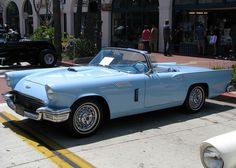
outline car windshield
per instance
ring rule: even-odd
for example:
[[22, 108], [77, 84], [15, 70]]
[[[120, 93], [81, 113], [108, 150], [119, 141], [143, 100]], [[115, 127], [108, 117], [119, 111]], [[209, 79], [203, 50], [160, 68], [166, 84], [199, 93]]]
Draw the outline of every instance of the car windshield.
[[120, 49], [102, 49], [89, 64], [89, 65], [94, 66], [101, 66], [114, 69], [120, 71], [128, 73], [136, 74], [145, 73], [148, 71], [148, 67], [147, 62], [145, 56], [141, 53], [130, 50]]

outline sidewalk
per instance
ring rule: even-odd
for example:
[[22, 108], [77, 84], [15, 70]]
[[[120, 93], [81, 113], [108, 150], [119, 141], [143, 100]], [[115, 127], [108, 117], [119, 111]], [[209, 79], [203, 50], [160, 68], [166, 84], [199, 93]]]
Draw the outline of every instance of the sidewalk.
[[[191, 56], [175, 55], [169, 56], [165, 56], [161, 53], [152, 53], [151, 56], [152, 60], [158, 62], [177, 62], [175, 63], [193, 66], [197, 66], [209, 68], [222, 68], [222, 67], [226, 68], [230, 68], [235, 64], [236, 66], [236, 61], [228, 60], [224, 58], [218, 58], [214, 57], [210, 58], [208, 55], [208, 58], [199, 57], [195, 56], [196, 57]], [[236, 92], [232, 92], [228, 93], [225, 93], [220, 96], [219, 95], [216, 99], [218, 100], [225, 101], [233, 103], [236, 103]], [[63, 61], [60, 63], [64, 66], [72, 66], [77, 65], [79, 64], [75, 64], [71, 61]], [[82, 63], [81, 61], [81, 64], [85, 64], [84, 59]]]

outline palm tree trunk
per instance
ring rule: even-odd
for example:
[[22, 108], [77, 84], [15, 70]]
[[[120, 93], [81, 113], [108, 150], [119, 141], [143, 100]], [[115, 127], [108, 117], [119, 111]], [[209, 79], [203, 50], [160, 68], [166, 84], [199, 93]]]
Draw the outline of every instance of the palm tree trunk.
[[75, 17], [75, 37], [78, 38], [81, 36], [81, 27], [82, 13], [82, 8], [83, 0], [78, 0], [77, 5], [77, 9]]
[[53, 13], [54, 27], [55, 31], [54, 32], [54, 43], [58, 56], [58, 61], [61, 61], [62, 60], [61, 55], [62, 48], [61, 41], [61, 22], [60, 17], [61, 19], [60, 12], [60, 1], [58, 0], [53, 0]]

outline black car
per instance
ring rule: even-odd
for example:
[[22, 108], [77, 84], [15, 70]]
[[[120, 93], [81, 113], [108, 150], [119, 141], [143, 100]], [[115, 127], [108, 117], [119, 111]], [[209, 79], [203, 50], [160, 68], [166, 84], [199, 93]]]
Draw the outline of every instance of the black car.
[[0, 33], [0, 65], [13, 65], [14, 63], [27, 62], [31, 64], [32, 65], [36, 65], [40, 64], [42, 66], [47, 67], [51, 67], [55, 65], [57, 61], [57, 57], [55, 48], [52, 44], [47, 41], [34, 41], [21, 39], [21, 40], [13, 38], [12, 39], [12, 34], [6, 34], [2, 33], [1, 35]]

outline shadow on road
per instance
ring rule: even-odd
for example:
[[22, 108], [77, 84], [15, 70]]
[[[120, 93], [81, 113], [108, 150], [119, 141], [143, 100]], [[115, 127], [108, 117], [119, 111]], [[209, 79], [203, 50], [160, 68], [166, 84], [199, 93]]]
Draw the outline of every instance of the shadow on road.
[[[31, 139], [43, 145], [47, 144], [47, 142], [42, 142], [42, 140], [39, 140], [37, 136], [38, 135], [42, 135], [48, 137], [59, 144], [61, 144], [53, 148], [53, 150], [57, 150], [64, 149], [76, 146], [84, 145], [102, 141], [107, 140], [113, 138], [119, 137], [141, 132], [152, 129], [161, 129], [161, 127], [171, 125], [171, 124], [183, 122], [203, 117], [210, 115], [219, 113], [227, 111], [235, 108], [234, 106], [226, 105], [221, 105], [213, 103], [207, 102], [204, 109], [200, 112], [195, 114], [184, 114], [182, 108], [174, 108], [147, 113], [140, 115], [130, 116], [112, 120], [104, 124], [104, 126], [94, 135], [90, 137], [84, 138], [75, 138], [68, 135], [66, 128], [64, 128], [63, 124], [57, 124], [45, 121], [39, 122], [28, 119], [17, 121], [10, 121], [3, 123], [6, 127], [12, 128], [8, 124], [13, 124], [18, 127], [29, 128], [37, 134], [29, 137], [33, 138]], [[16, 134], [21, 134], [20, 131]]]

